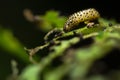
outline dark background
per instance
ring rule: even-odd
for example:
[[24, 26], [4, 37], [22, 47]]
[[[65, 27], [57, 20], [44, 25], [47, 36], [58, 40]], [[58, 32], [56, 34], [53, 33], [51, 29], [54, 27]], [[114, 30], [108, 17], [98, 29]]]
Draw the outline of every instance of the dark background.
[[[24, 45], [29, 48], [32, 48], [41, 44], [42, 43], [44, 34], [41, 33], [35, 25], [29, 22], [24, 18], [23, 14], [23, 10], [27, 8], [33, 11], [34, 14], [43, 14], [47, 11], [53, 9], [51, 10], [55, 10], [60, 11], [61, 15], [65, 15], [67, 16], [77, 11], [84, 9], [91, 8], [95, 8], [100, 12], [101, 16], [109, 19], [113, 18], [120, 22], [120, 19], [119, 14], [120, 16], [119, 7], [119, 2], [111, 0], [0, 0], [0, 25], [1, 25], [5, 28], [11, 29], [13, 33], [16, 38]], [[9, 61], [14, 57], [6, 54], [8, 53], [3, 50], [1, 50], [0, 53], [0, 67], [2, 71], [3, 68], [3, 72], [1, 71], [0, 72], [0, 76], [1, 74], [3, 75], [0, 79], [1, 80], [3, 80], [5, 76], [7, 76], [10, 72], [10, 65]], [[4, 70], [5, 68], [5, 72]]]

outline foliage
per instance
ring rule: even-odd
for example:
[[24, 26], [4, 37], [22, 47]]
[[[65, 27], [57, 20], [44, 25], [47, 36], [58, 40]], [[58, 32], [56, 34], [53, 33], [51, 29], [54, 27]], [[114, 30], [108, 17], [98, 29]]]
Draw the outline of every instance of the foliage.
[[66, 20], [66, 17], [64, 16], [60, 16], [59, 12], [57, 11], [51, 10], [49, 11], [48, 11], [44, 14], [46, 15], [40, 15], [39, 17], [39, 21], [37, 22], [40, 29], [44, 31], [48, 31], [57, 27], [58, 28], [64, 27], [63, 26]]
[[1, 48], [10, 53], [10, 54], [15, 56], [23, 61], [23, 62], [28, 63], [29, 62], [27, 54], [25, 50], [24, 51], [24, 46], [16, 39], [10, 30], [2, 28], [1, 26], [0, 28], [0, 48]]
[[[112, 52], [114, 49], [118, 51], [120, 50], [120, 24], [119, 24], [113, 20], [109, 20], [102, 18], [98, 19], [99, 24], [95, 24], [92, 28], [87, 28], [87, 26], [65, 33], [62, 29], [63, 26], [66, 19], [65, 17], [60, 17], [57, 12], [51, 11], [44, 14], [46, 15], [40, 16], [44, 20], [44, 24], [42, 23], [38, 23], [40, 27], [48, 28], [49, 32], [52, 28], [52, 32], [54, 32], [54, 27], [56, 32], [57, 29], [58, 31], [59, 32], [52, 35], [51, 34], [47, 35], [45, 39], [48, 39], [49, 35], [53, 37], [43, 45], [37, 47], [33, 49], [26, 49], [29, 53], [30, 60], [33, 64], [27, 66], [17, 77], [18, 80], [120, 80], [120, 65], [118, 60], [117, 64], [119, 65], [113, 65], [116, 66], [114, 67], [119, 66], [117, 69], [111, 68], [114, 60], [110, 60], [111, 61], [113, 62], [108, 63], [107, 64], [105, 59], [109, 60], [109, 59], [106, 57], [112, 54], [113, 55], [118, 55], [117, 52], [113, 54]], [[6, 46], [5, 49], [14, 53], [18, 52], [14, 50], [14, 48], [20, 49], [21, 52], [22, 53], [16, 56], [23, 57], [25, 54], [24, 50], [21, 50], [21, 46], [13, 37], [9, 31], [4, 30], [3, 29], [4, 33], [3, 35], [2, 30], [0, 35], [3, 36], [0, 40], [4, 40], [0, 42], [0, 43], [3, 47], [7, 45], [7, 49]], [[33, 57], [34, 55], [39, 54], [41, 53], [37, 52], [44, 49], [49, 50], [49, 51], [45, 56], [40, 59], [40, 61], [36, 61]], [[112, 55], [112, 59], [118, 58], [113, 56]], [[4, 41], [9, 42], [4, 44], [3, 43], [3, 42]], [[23, 59], [28, 59], [26, 58], [20, 58]], [[77, 26], [80, 27], [82, 26]], [[107, 67], [109, 68], [104, 68]]]

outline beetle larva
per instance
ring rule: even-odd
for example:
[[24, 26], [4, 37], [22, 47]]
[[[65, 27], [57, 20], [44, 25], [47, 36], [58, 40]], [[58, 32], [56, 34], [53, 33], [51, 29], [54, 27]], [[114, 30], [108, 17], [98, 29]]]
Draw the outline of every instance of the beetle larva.
[[90, 9], [86, 9], [75, 13], [70, 16], [64, 26], [64, 29], [62, 29], [66, 32], [70, 31], [75, 28], [78, 24], [84, 22], [84, 23], [92, 21], [98, 19], [100, 16], [99, 12], [93, 8], [88, 8]]

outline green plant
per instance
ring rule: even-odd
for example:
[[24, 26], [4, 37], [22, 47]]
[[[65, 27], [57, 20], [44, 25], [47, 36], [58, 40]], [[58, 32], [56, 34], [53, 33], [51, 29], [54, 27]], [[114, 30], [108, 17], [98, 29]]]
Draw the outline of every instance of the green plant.
[[[91, 28], [87, 28], [87, 26], [65, 33], [62, 30], [64, 29], [61, 27], [56, 27], [56, 30], [61, 30], [59, 31], [63, 33], [61, 35], [55, 36], [54, 35], [59, 33], [59, 32], [52, 35], [47, 35], [47, 39], [50, 37], [48, 36], [52, 36], [52, 38], [43, 45], [37, 47], [33, 49], [25, 49], [29, 52], [30, 62], [31, 60], [33, 64], [30, 65], [26, 67], [18, 77], [19, 80], [120, 80], [120, 76], [119, 78], [120, 72], [118, 68], [118, 71], [114, 70], [115, 69], [111, 69], [106, 73], [99, 73], [105, 70], [104, 69], [102, 66], [108, 65], [106, 64], [99, 64], [100, 59], [102, 59], [106, 57], [106, 56], [110, 54], [110, 52], [116, 48], [118, 51], [120, 48], [120, 24], [117, 23], [113, 20], [109, 20], [102, 18], [100, 18], [98, 19], [99, 25], [95, 25]], [[47, 23], [49, 22], [50, 26], [49, 24], [50, 28], [52, 23], [56, 24], [55, 26], [59, 25], [63, 25], [63, 23], [66, 19], [67, 18], [62, 18], [63, 21], [61, 21], [61, 17], [58, 17], [58, 13], [56, 12], [52, 12], [50, 11], [44, 16], [41, 17], [45, 20], [44, 21], [43, 23]], [[42, 50], [45, 48], [50, 51], [48, 53], [48, 54], [39, 60], [41, 61], [37, 61], [36, 58], [33, 58], [34, 55], [39, 54], [41, 54], [37, 51]], [[42, 27], [48, 27], [48, 25], [44, 24], [42, 24]], [[55, 27], [51, 28], [46, 30], [53, 30], [54, 28]], [[99, 67], [98, 69], [96, 64], [97, 64], [102, 67]], [[97, 70], [94, 71], [94, 68], [95, 69]], [[113, 70], [115, 71], [112, 73]]]

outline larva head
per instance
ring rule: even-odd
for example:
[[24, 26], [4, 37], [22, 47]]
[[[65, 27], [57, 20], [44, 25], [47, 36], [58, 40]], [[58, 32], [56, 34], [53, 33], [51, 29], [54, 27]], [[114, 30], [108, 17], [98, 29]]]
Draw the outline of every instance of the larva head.
[[66, 32], [70, 31], [71, 30], [73, 25], [74, 25], [74, 21], [72, 19], [68, 19], [64, 26], [63, 30]]

